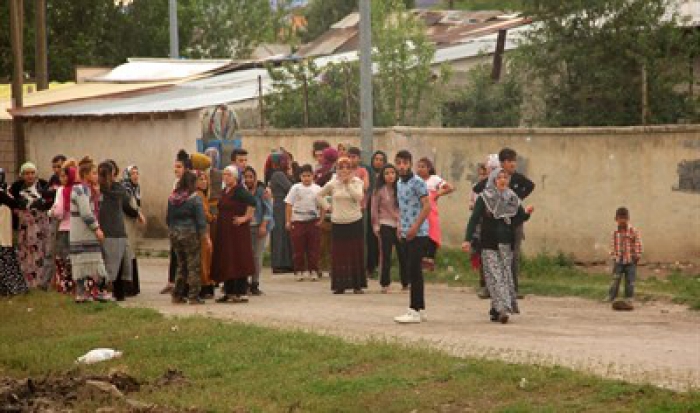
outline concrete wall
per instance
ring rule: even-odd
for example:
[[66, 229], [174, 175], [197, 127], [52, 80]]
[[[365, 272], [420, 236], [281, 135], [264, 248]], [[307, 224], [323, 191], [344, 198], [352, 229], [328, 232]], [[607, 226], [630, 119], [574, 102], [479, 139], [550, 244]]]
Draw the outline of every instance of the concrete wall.
[[[520, 170], [528, 175], [538, 187], [526, 203], [536, 206], [535, 214], [526, 229], [526, 252], [559, 251], [574, 254], [578, 260], [590, 261], [606, 259], [615, 209], [623, 205], [630, 208], [633, 224], [642, 230], [647, 261], [696, 260], [700, 258], [700, 167], [689, 168], [687, 164], [700, 159], [700, 126], [684, 126], [637, 128], [515, 129], [456, 129], [396, 128], [375, 131], [375, 147], [383, 149], [392, 157], [397, 150], [406, 148], [412, 151], [416, 159], [426, 155], [435, 160], [437, 169], [442, 176], [455, 184], [457, 191], [440, 202], [445, 243], [455, 246], [461, 243], [468, 215], [468, 199], [478, 163], [483, 162], [486, 155], [506, 146], [516, 149], [520, 157]], [[340, 141], [359, 144], [359, 130], [259, 131], [243, 131], [244, 145], [252, 152], [251, 161], [256, 168], [263, 164], [265, 155], [272, 147], [283, 146], [304, 162], [310, 161], [310, 150], [313, 140], [326, 139], [335, 144]], [[695, 186], [684, 185], [679, 191], [680, 173], [685, 175], [685, 182], [695, 182]]]
[[191, 152], [196, 150], [196, 140], [201, 134], [201, 127], [198, 110], [184, 114], [154, 118], [113, 118], [101, 120], [72, 119], [48, 122], [34, 121], [27, 122], [26, 133], [28, 144], [28, 157], [36, 162], [45, 172], [42, 177], [50, 172], [50, 160], [55, 154], [60, 153], [79, 159], [88, 154], [98, 162], [105, 159], [114, 159], [122, 169], [131, 164], [137, 165], [141, 172], [143, 208], [149, 222], [147, 234], [154, 236], [166, 236], [167, 232], [164, 225], [165, 210], [168, 196], [172, 190], [174, 181], [172, 167], [176, 152], [183, 148]]
[[[527, 226], [526, 252], [531, 253], [542, 251], [573, 253], [580, 261], [605, 260], [616, 207], [624, 205], [630, 209], [633, 223], [643, 231], [647, 261], [697, 260], [700, 256], [700, 161], [700, 125], [640, 128], [512, 129], [478, 129], [404, 128], [378, 129], [375, 133], [375, 147], [385, 150], [392, 157], [397, 150], [406, 148], [412, 151], [416, 158], [428, 156], [434, 159], [439, 173], [455, 184], [458, 192], [440, 201], [445, 243], [455, 246], [460, 244], [469, 214], [468, 201], [477, 163], [482, 162], [486, 155], [506, 146], [516, 149], [520, 156], [520, 167], [538, 186], [526, 203], [536, 206], [535, 216]], [[198, 112], [192, 112], [180, 119], [87, 121], [29, 122], [27, 128], [30, 155], [42, 165], [47, 165], [53, 155], [60, 152], [79, 157], [88, 152], [97, 159], [113, 158], [121, 165], [132, 163], [139, 165], [143, 172], [144, 207], [150, 218], [149, 235], [160, 235], [166, 202], [173, 183], [171, 167], [176, 151], [181, 148], [192, 150], [200, 131]], [[261, 173], [265, 158], [272, 149], [282, 146], [293, 153], [300, 162], [311, 162], [311, 143], [318, 139], [359, 144], [359, 131], [355, 129], [323, 129], [319, 130], [242, 130], [243, 144], [250, 152], [250, 163]]]

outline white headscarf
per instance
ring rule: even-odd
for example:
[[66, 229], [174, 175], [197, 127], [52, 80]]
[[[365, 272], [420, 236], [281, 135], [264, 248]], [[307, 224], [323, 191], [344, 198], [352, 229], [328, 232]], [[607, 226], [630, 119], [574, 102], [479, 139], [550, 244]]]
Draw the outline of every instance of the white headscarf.
[[499, 174], [505, 170], [497, 166], [490, 174], [485, 188], [481, 195], [489, 212], [497, 219], [503, 219], [506, 223], [510, 224], [510, 218], [514, 217], [517, 213], [521, 203], [519, 198], [515, 192], [509, 188], [500, 191], [496, 186], [496, 180]]
[[497, 154], [491, 154], [487, 156], [486, 165], [486, 166], [490, 172], [491, 171], [495, 169], [500, 167], [500, 162]]

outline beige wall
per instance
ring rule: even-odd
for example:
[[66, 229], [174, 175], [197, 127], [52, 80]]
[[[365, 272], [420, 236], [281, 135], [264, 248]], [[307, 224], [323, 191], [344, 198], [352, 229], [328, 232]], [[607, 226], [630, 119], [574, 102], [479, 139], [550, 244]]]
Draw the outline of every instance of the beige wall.
[[[453, 129], [397, 128], [376, 131], [375, 146], [388, 152], [391, 158], [398, 149], [408, 148], [416, 157], [427, 156], [435, 160], [438, 172], [456, 186], [457, 192], [441, 201], [440, 208], [446, 244], [455, 246], [461, 243], [469, 214], [468, 201], [477, 163], [483, 162], [486, 155], [506, 146], [516, 149], [521, 157], [521, 168], [538, 186], [526, 203], [536, 206], [535, 215], [526, 228], [526, 251], [530, 253], [542, 251], [570, 253], [585, 261], [602, 260], [606, 258], [615, 209], [624, 205], [630, 209], [633, 224], [642, 230], [648, 261], [700, 260], [700, 194], [673, 190], [679, 184], [678, 165], [683, 160], [700, 159], [700, 125], [643, 128], [511, 129]], [[291, 151], [302, 161], [309, 162], [311, 143], [318, 139], [359, 143], [359, 130], [336, 130], [243, 132], [244, 144], [252, 153], [251, 159], [254, 166], [259, 168], [270, 149], [280, 145]]]
[[50, 160], [55, 154], [60, 153], [79, 159], [88, 154], [98, 162], [105, 159], [114, 159], [122, 169], [131, 164], [137, 165], [141, 171], [143, 203], [143, 209], [149, 220], [148, 234], [155, 236], [165, 236], [164, 218], [168, 195], [172, 190], [174, 179], [172, 167], [176, 152], [183, 148], [189, 151], [196, 150], [196, 139], [201, 133], [198, 111], [185, 114], [158, 119], [140, 118], [115, 118], [108, 120], [88, 120], [82, 119], [54, 121], [50, 122], [33, 121], [27, 122], [26, 133], [28, 144], [28, 157], [36, 162], [45, 173], [41, 177], [50, 172]]
[[[448, 129], [406, 128], [378, 129], [375, 134], [375, 146], [393, 155], [399, 149], [408, 148], [418, 158], [425, 155], [434, 158], [440, 175], [456, 184], [457, 192], [440, 202], [446, 244], [454, 246], [460, 244], [469, 214], [468, 200], [477, 162], [482, 162], [486, 155], [506, 146], [516, 149], [521, 157], [521, 168], [538, 186], [526, 203], [536, 206], [535, 215], [526, 228], [526, 251], [530, 253], [541, 251], [573, 253], [579, 260], [605, 260], [615, 209], [623, 204], [630, 209], [633, 223], [643, 231], [647, 260], [656, 261], [697, 260], [700, 256], [700, 193], [673, 190], [679, 184], [678, 167], [680, 161], [700, 160], [700, 125], [688, 126], [632, 128], [522, 129]], [[143, 170], [144, 209], [151, 218], [149, 235], [160, 235], [167, 197], [172, 187], [171, 165], [176, 151], [183, 147], [192, 151], [200, 130], [198, 112], [192, 112], [182, 119], [89, 121], [29, 122], [27, 132], [31, 157], [46, 166], [55, 153], [61, 152], [76, 156], [88, 153], [98, 159], [112, 157], [122, 166], [133, 162]], [[265, 158], [271, 149], [282, 146], [293, 153], [300, 162], [311, 162], [311, 142], [323, 138], [337, 145], [339, 141], [359, 144], [359, 131], [355, 129], [323, 129], [319, 130], [243, 130], [243, 145], [250, 151], [250, 163], [261, 173]]]

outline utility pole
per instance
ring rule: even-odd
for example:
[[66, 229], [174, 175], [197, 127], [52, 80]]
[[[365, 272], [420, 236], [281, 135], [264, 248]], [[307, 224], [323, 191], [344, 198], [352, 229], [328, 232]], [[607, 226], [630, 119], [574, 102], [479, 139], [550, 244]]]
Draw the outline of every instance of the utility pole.
[[170, 33], [170, 58], [175, 59], [179, 58], [179, 45], [178, 32], [177, 9], [177, 0], [169, 0], [169, 11]]
[[360, 56], [360, 109], [361, 131], [361, 143], [364, 162], [369, 165], [371, 162], [371, 158], [373, 150], [373, 113], [372, 54], [371, 23], [371, 0], [360, 0], [360, 48], [359, 52]]
[[[23, 0], [10, 0], [10, 18], [11, 40], [13, 60], [12, 93], [12, 105], [13, 109], [23, 108], [23, 78], [24, 74], [23, 61]], [[16, 165], [21, 165], [25, 160], [25, 153], [24, 130], [22, 120], [15, 118], [13, 121], [13, 131], [15, 147], [15, 155]]]
[[501, 29], [498, 33], [496, 50], [495, 50], [493, 58], [492, 76], [492, 81], [495, 83], [499, 82], [501, 77], [503, 56], [505, 49], [506, 38], [507, 30]]
[[36, 0], [36, 28], [35, 26], [36, 36], [35, 66], [37, 89], [39, 91], [49, 89], [48, 74], [47, 49], [47, 41], [46, 4], [46, 0]]

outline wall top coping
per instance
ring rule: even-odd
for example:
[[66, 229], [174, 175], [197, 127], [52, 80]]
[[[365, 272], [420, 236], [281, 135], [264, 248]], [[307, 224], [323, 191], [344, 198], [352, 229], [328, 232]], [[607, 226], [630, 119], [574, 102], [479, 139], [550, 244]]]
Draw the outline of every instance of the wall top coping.
[[[589, 127], [567, 128], [450, 128], [428, 127], [411, 127], [397, 126], [389, 128], [374, 128], [374, 134], [380, 136], [390, 132], [402, 134], [429, 134], [452, 135], [482, 135], [486, 134], [503, 135], [589, 135], [612, 134], [655, 134], [678, 133], [700, 133], [700, 124], [683, 125], [634, 126], [626, 127]], [[312, 136], [360, 136], [360, 128], [310, 128], [308, 129], [249, 129], [240, 131], [245, 135], [278, 137], [283, 136], [297, 136], [301, 135]]]

